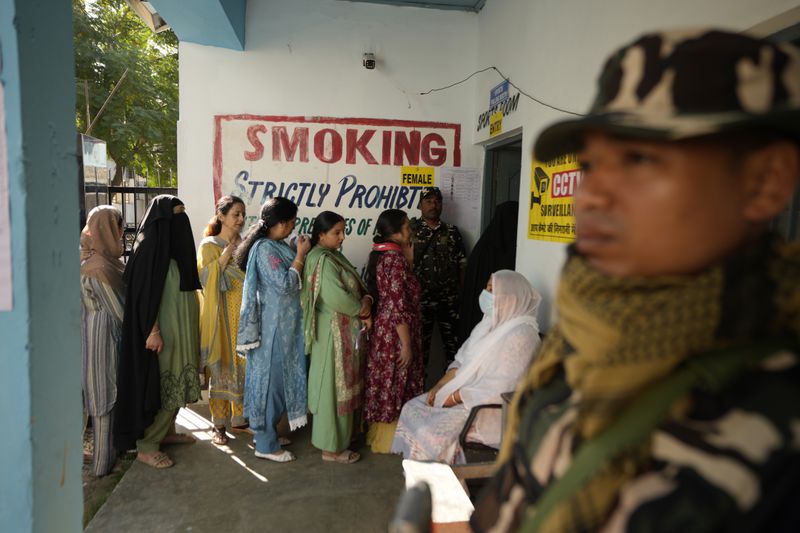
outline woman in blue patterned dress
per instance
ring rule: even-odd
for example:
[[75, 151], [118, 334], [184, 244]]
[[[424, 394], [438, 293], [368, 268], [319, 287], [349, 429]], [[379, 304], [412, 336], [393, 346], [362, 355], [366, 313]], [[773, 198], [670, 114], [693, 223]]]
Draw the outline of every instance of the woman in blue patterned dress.
[[262, 207], [259, 221], [251, 227], [236, 253], [236, 262], [245, 273], [245, 278], [237, 339], [237, 352], [245, 354], [247, 360], [244, 401], [244, 412], [255, 435], [255, 457], [286, 463], [295, 459], [294, 454], [281, 448], [276, 427], [284, 411], [288, 413], [290, 431], [301, 427], [307, 423], [307, 368], [304, 350], [303, 321], [300, 299], [302, 273], [305, 257], [310, 248], [308, 237], [298, 236], [296, 250], [284, 241], [294, 229], [298, 206], [286, 198], [276, 197], [267, 201]]

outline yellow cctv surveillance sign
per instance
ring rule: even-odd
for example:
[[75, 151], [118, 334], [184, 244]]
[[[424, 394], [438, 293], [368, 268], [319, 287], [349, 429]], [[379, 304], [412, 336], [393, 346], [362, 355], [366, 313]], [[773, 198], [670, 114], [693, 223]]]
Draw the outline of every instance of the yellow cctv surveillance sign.
[[434, 167], [401, 166], [401, 176], [400, 185], [410, 187], [430, 187], [434, 186]]
[[554, 160], [546, 162], [533, 161], [531, 171], [528, 235], [529, 239], [568, 243], [575, 240], [574, 195], [583, 176], [575, 154], [567, 154]]

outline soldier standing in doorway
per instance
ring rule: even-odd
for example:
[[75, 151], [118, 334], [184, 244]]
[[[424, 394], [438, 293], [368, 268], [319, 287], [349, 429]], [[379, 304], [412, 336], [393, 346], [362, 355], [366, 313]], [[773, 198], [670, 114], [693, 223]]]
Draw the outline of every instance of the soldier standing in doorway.
[[419, 205], [422, 217], [412, 219], [411, 225], [414, 248], [414, 269], [422, 288], [423, 347], [425, 368], [428, 364], [434, 323], [438, 322], [443, 342], [447, 365], [453, 360], [458, 348], [456, 331], [459, 315], [459, 295], [466, 258], [462, 237], [456, 226], [443, 222], [440, 218], [442, 211], [442, 194], [438, 187], [423, 187], [421, 191]]

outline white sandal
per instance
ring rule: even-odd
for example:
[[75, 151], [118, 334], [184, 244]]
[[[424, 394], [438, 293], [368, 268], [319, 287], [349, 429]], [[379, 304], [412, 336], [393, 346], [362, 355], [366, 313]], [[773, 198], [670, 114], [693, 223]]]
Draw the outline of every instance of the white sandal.
[[281, 452], [275, 453], [262, 453], [255, 450], [255, 456], [258, 458], [267, 459], [275, 462], [282, 463], [290, 462], [295, 460], [296, 456], [290, 451], [286, 450], [282, 450]]

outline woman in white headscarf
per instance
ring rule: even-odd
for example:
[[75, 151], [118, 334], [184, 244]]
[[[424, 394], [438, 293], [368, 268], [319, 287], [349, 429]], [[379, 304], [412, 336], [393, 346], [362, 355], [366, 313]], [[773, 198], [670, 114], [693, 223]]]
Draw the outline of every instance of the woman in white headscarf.
[[[479, 300], [484, 316], [460, 349], [445, 375], [428, 393], [417, 397], [405, 404], [402, 410], [392, 446], [392, 452], [401, 454], [407, 459], [443, 461], [452, 464], [464, 462], [464, 456], [458, 440], [462, 428], [472, 408], [477, 405], [501, 402], [500, 394], [513, 390], [538, 349], [540, 341], [536, 316], [541, 297], [522, 274], [508, 270], [499, 270], [492, 275]], [[470, 434], [470, 439], [494, 447], [500, 446], [500, 410], [483, 411]]]

